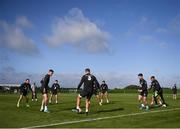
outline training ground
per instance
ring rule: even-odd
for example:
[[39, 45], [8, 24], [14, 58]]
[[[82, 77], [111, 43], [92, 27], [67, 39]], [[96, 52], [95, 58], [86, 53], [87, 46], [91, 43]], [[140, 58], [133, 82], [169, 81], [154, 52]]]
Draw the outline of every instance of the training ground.
[[[52, 113], [44, 113], [39, 111], [41, 103], [41, 94], [38, 94], [38, 102], [31, 102], [30, 98], [30, 106], [31, 107], [27, 108], [23, 100], [19, 108], [16, 107], [16, 103], [18, 99], [18, 94], [10, 94], [0, 93], [0, 128], [33, 128], [38, 127], [51, 128], [55, 127], [60, 128], [117, 128], [180, 128], [180, 99], [172, 100], [171, 94], [164, 94], [165, 99], [169, 106], [165, 108], [160, 107], [152, 108], [148, 111], [139, 110], [139, 107], [137, 99], [137, 94], [131, 93], [113, 93], [109, 94], [110, 100], [109, 104], [104, 103], [102, 106], [99, 106], [96, 99], [94, 95], [92, 99], [90, 112], [88, 116], [84, 114], [78, 114], [70, 110], [75, 107], [76, 93], [65, 93], [59, 94], [59, 104], [50, 104], [49, 109]], [[84, 111], [84, 99], [82, 102], [82, 108]], [[151, 95], [150, 94], [148, 100], [150, 104], [150, 99]]]

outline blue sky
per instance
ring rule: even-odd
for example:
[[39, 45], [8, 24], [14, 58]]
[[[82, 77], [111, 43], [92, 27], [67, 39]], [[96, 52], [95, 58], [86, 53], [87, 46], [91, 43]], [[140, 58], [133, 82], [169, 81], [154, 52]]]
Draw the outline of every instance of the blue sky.
[[180, 56], [179, 52], [180, 48], [180, 0], [105, 0], [101, 1], [91, 0], [68, 0], [70, 1], [56, 0], [51, 1], [45, 0], [33, 0], [29, 1], [23, 0], [0, 0], [0, 74], [0, 83], [21, 83], [27, 76], [32, 78], [32, 81], [38, 81], [49, 68], [55, 69], [55, 78], [61, 80], [62, 84], [65, 88], [67, 85], [76, 86], [80, 77], [83, 73], [84, 68], [88, 67], [92, 69], [93, 74], [97, 75], [99, 81], [105, 79], [109, 83], [110, 87], [119, 87], [131, 84], [138, 84], [137, 75], [141, 71], [145, 76], [149, 83], [149, 76], [155, 75], [163, 86], [170, 86], [176, 83], [180, 85]]

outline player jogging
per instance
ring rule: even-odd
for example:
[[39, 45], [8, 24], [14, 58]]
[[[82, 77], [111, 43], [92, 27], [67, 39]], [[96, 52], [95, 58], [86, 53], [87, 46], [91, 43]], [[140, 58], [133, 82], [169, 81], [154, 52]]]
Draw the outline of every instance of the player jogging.
[[101, 89], [101, 105], [103, 102], [103, 98], [106, 98], [106, 102], [109, 103], [108, 92], [108, 86], [103, 79], [101, 86], [100, 85]]
[[143, 75], [141, 72], [140, 74], [138, 74], [139, 81], [140, 85], [138, 90], [139, 94], [138, 99], [141, 104], [140, 107], [140, 109], [144, 109], [145, 108], [147, 110], [149, 110], [149, 107], [147, 101], [148, 90], [147, 89], [147, 82], [144, 80]]
[[161, 105], [164, 107], [166, 107], [167, 106], [164, 99], [163, 94], [163, 90], [160, 85], [159, 83], [155, 78], [155, 76], [151, 76], [150, 81], [151, 79], [151, 86], [149, 87], [153, 88], [153, 95], [151, 104], [153, 104], [153, 100], [157, 101], [159, 96], [161, 100], [160, 102], [159, 100], [160, 104]]
[[55, 81], [52, 86], [51, 89], [51, 97], [50, 95], [49, 103], [51, 103], [54, 96], [55, 96], [55, 103], [58, 104], [58, 90], [60, 89], [60, 85], [58, 84], [58, 80], [55, 80]]
[[173, 100], [176, 100], [177, 96], [177, 88], [175, 83], [174, 86], [172, 88], [173, 96]]
[[23, 96], [26, 100], [26, 106], [29, 107], [28, 100], [29, 100], [28, 95], [29, 90], [31, 90], [32, 91], [30, 83], [30, 80], [28, 79], [26, 79], [24, 83], [23, 82], [19, 88], [20, 90], [20, 96], [17, 103], [17, 107], [21, 106], [20, 105], [20, 103], [23, 98]]
[[50, 79], [50, 78], [53, 74], [55, 72], [51, 69], [50, 69], [43, 79], [42, 81], [41, 79], [41, 84], [42, 84], [41, 88], [42, 96], [43, 97], [41, 106], [40, 111], [45, 111], [43, 112], [49, 113], [48, 109], [47, 105], [48, 107], [48, 92], [49, 86], [48, 86]]
[[90, 105], [90, 100], [93, 94], [93, 86], [94, 84], [98, 86], [99, 86], [99, 84], [95, 76], [90, 73], [90, 69], [88, 68], [86, 68], [85, 71], [85, 75], [83, 75], [79, 84], [77, 88], [78, 91], [82, 85], [83, 83], [84, 85], [83, 89], [77, 97], [76, 109], [79, 114], [81, 111], [80, 105], [81, 101], [82, 96], [83, 97], [86, 97], [86, 110], [85, 112], [87, 116], [89, 111]]

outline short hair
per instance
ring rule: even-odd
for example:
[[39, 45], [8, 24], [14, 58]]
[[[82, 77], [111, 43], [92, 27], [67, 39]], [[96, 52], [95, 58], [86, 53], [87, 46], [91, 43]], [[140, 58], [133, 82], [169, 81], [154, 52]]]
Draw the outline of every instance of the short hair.
[[143, 74], [141, 73], [139, 73], [138, 76], [143, 76]]
[[27, 78], [26, 81], [30, 81], [31, 80]]
[[58, 82], [58, 80], [54, 80], [57, 82]]
[[90, 69], [88, 68], [85, 69], [86, 72], [90, 72]]
[[105, 83], [105, 80], [101, 81]]
[[54, 70], [51, 69], [48, 71], [54, 73]]
[[155, 76], [151, 76], [151, 79], [155, 79]]

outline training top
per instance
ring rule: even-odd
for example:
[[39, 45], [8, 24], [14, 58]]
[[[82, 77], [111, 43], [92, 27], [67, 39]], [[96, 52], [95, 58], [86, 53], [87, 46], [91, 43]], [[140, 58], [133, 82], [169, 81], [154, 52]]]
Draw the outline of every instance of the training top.
[[140, 86], [139, 89], [143, 91], [141, 92], [147, 91], [147, 83], [144, 79], [140, 79], [139, 84], [140, 82]]
[[176, 92], [177, 90], [177, 88], [175, 84], [172, 88], [173, 89], [171, 90]]
[[50, 75], [46, 74], [44, 78], [43, 79], [42, 81], [41, 79], [42, 89], [45, 89], [43, 88], [48, 89], [49, 89], [49, 86], [48, 86], [50, 79]]
[[60, 85], [58, 83], [54, 83], [51, 88], [52, 91], [58, 91], [56, 90], [60, 89]]
[[28, 92], [29, 90], [32, 91], [31, 86], [29, 83], [24, 83], [26, 82], [22, 83], [20, 87], [19, 86], [20, 92]]
[[79, 84], [77, 88], [77, 89], [81, 89], [79, 88], [83, 85], [81, 84], [84, 84], [83, 90], [90, 92], [92, 92], [94, 88], [94, 86], [95, 84], [98, 88], [99, 86], [99, 84], [95, 76], [90, 74], [86, 74], [84, 75], [83, 75]]
[[156, 80], [154, 80], [151, 82], [150, 89], [152, 88], [153, 90], [153, 92], [158, 91], [160, 91], [162, 89], [158, 81]]
[[108, 85], [106, 84], [101, 84], [101, 90], [103, 91], [107, 91], [108, 89]]

